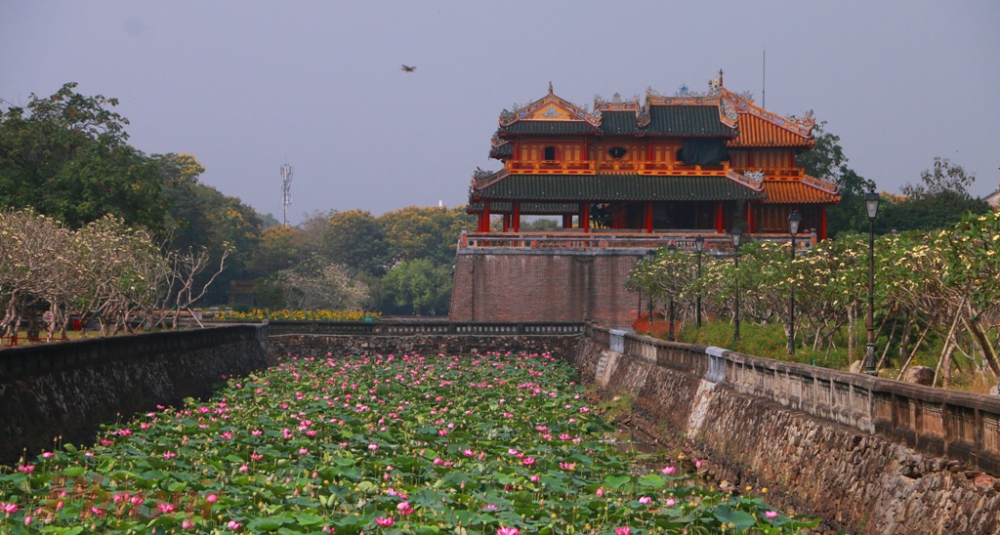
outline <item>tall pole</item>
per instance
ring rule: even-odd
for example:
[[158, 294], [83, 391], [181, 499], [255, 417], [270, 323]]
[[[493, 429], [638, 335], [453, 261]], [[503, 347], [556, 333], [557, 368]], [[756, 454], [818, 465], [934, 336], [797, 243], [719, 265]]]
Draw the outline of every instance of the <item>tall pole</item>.
[[737, 245], [735, 248], [735, 263], [736, 273], [734, 281], [735, 281], [735, 302], [734, 325], [734, 346], [738, 346], [740, 334], [740, 318], [739, 314], [740, 308], [739, 293], [738, 278], [739, 256], [739, 249]]
[[669, 328], [669, 341], [675, 341], [674, 322], [675, 324], [675, 302], [673, 296], [671, 295], [669, 306], [670, 325]]
[[[701, 294], [700, 289], [696, 299], [696, 326], [700, 329], [702, 325], [701, 300]], [[700, 280], [702, 273], [701, 252], [700, 249], [697, 253], [697, 275]]]
[[873, 315], [874, 301], [873, 296], [874, 274], [874, 257], [873, 253], [874, 245], [874, 218], [870, 218], [869, 239], [869, 269], [868, 292], [867, 338], [867, 343], [865, 359], [866, 367], [865, 373], [873, 376], [877, 375], [875, 356], [875, 337], [873, 325]]
[[[787, 352], [789, 356], [794, 354], [794, 327], [795, 317], [794, 315], [795, 305], [794, 282], [790, 289], [789, 331]], [[790, 273], [793, 279], [794, 277], [793, 268], [794, 270], [795, 246], [795, 234], [792, 234], [791, 239], [791, 252]]]

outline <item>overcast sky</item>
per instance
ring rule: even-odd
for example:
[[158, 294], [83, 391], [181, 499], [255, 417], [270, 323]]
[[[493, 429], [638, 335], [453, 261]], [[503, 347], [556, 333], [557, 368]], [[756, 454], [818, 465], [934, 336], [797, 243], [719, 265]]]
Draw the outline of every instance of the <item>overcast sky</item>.
[[[32, 92], [47, 97], [67, 81], [79, 82], [78, 92], [119, 98], [133, 145], [148, 153], [193, 153], [207, 169], [203, 181], [265, 213], [281, 214], [279, 165], [294, 165], [292, 222], [315, 210], [363, 208], [377, 214], [411, 205], [465, 204], [471, 171], [478, 167], [497, 169], [500, 163], [486, 157], [501, 109], [545, 96], [550, 80], [558, 96], [591, 106], [595, 94], [631, 96], [651, 87], [670, 95], [684, 83], [698, 90], [722, 67], [728, 89], [753, 92], [760, 103], [763, 50], [767, 51], [766, 108], [781, 114], [799, 114], [810, 109], [840, 138], [851, 167], [892, 193], [930, 167], [935, 156], [948, 157], [979, 177], [972, 192], [985, 196], [1000, 183], [1000, 2], [837, 1], [833, 2], [484, 2], [480, 1], [362, 2], [50, 2], [3, 0], [0, 4], [0, 99], [24, 105]], [[414, 73], [401, 72], [403, 63], [418, 67]]]

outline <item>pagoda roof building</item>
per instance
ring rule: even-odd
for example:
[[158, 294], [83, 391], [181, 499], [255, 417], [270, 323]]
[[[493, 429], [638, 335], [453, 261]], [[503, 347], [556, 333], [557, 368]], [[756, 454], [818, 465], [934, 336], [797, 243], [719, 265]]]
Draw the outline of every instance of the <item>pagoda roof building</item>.
[[[706, 92], [695, 92], [683, 87], [671, 97], [648, 89], [644, 98], [623, 99], [617, 94], [610, 100], [595, 98], [593, 112], [559, 97], [551, 90], [535, 102], [502, 112], [488, 155], [504, 164], [500, 172], [476, 172], [469, 191], [469, 211], [479, 215], [479, 233], [492, 233], [497, 225], [506, 233], [517, 232], [523, 215], [562, 215], [563, 232], [645, 233], [681, 237], [726, 233], [735, 226], [758, 236], [787, 235], [787, 217], [793, 210], [802, 214], [802, 228], [823, 240], [826, 235], [826, 207], [840, 201], [838, 185], [806, 175], [795, 158], [815, 145], [811, 113], [801, 117], [781, 116], [756, 105], [750, 95], [733, 93], [721, 84], [721, 74]], [[491, 224], [492, 216], [500, 216], [502, 220]]]

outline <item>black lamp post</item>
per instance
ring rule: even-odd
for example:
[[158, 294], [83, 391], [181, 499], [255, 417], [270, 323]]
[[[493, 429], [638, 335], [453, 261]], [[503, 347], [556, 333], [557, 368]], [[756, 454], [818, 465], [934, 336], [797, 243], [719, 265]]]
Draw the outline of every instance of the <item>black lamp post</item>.
[[[669, 319], [670, 323], [669, 328], [669, 341], [675, 341], [675, 328], [674, 326], [675, 318], [674, 297], [671, 291], [669, 306]], [[670, 244], [667, 248], [669, 255], [672, 256], [676, 253], [677, 248], [674, 244]]]
[[[640, 286], [638, 294], [637, 313], [637, 320], [641, 319], [641, 311], [642, 291]], [[641, 265], [645, 255], [637, 255], [637, 262], [636, 266], [638, 267]]]
[[[704, 238], [701, 236], [697, 236], [694, 241], [695, 247], [697, 254], [697, 275], [700, 280], [701, 274], [701, 256], [704, 246]], [[701, 312], [701, 294], [700, 291], [696, 298], [696, 324], [698, 328], [701, 328], [702, 315]]]
[[[649, 325], [650, 333], [652, 333], [652, 324], [653, 302], [653, 297], [650, 293], [648, 300], [648, 321]], [[656, 251], [652, 249], [647, 251], [646, 256], [650, 268], [652, 268], [653, 263], [655, 260]]]
[[874, 275], [874, 224], [881, 198], [874, 190], [865, 194], [864, 200], [869, 221], [869, 271], [868, 292], [867, 343], [865, 359], [865, 374], [877, 376], [875, 357], [875, 337], [873, 325], [873, 313], [874, 301], [873, 297]]
[[734, 228], [731, 232], [731, 237], [735, 252], [734, 256], [735, 266], [737, 271], [734, 279], [735, 285], [735, 290], [734, 294], [735, 298], [734, 325], [734, 345], [738, 345], [739, 339], [740, 318], [739, 313], [740, 308], [739, 299], [738, 273], [739, 259], [739, 248], [741, 243], [742, 231], [738, 228]]
[[[789, 231], [791, 235], [791, 253], [790, 274], [794, 279], [793, 264], [795, 256], [795, 240], [801, 221], [801, 216], [797, 211], [793, 211], [788, 218]], [[795, 318], [794, 314], [795, 306], [794, 283], [793, 281], [790, 290], [789, 330], [787, 350], [788, 355], [794, 355], [794, 326]]]

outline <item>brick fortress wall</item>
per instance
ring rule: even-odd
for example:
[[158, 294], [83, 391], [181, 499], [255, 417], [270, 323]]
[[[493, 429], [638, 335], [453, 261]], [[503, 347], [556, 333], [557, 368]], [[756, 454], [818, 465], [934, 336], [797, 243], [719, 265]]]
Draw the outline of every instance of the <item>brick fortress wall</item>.
[[563, 322], [593, 321], [602, 325], [629, 326], [648, 305], [644, 295], [640, 304], [638, 294], [624, 291], [623, 286], [629, 273], [645, 250], [568, 250], [460, 249], [456, 262], [450, 316], [451, 321], [525, 322], [538, 321]]

